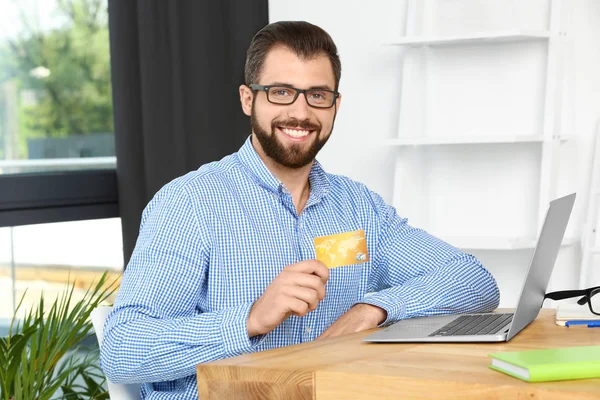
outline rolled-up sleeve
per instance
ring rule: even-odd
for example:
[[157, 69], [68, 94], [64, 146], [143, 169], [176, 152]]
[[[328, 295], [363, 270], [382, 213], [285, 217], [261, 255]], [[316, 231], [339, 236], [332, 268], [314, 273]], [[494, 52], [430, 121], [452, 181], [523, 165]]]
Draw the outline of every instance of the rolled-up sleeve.
[[370, 191], [369, 195], [379, 218], [379, 232], [372, 272], [369, 277], [369, 295], [359, 302], [379, 306], [387, 312], [387, 318], [381, 325], [385, 325], [407, 318], [465, 312], [484, 312], [494, 310], [499, 305], [499, 292], [495, 279], [474, 256], [463, 252], [422, 230], [409, 225], [406, 219], [399, 217], [394, 208], [386, 204], [377, 194]]

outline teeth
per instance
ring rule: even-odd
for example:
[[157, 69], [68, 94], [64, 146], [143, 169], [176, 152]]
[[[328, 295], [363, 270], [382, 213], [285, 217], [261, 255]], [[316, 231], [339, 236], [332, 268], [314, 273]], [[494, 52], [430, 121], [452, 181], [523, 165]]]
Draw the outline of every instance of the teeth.
[[290, 129], [286, 128], [282, 128], [282, 131], [288, 135], [293, 137], [296, 138], [301, 138], [306, 136], [311, 132], [306, 130]]

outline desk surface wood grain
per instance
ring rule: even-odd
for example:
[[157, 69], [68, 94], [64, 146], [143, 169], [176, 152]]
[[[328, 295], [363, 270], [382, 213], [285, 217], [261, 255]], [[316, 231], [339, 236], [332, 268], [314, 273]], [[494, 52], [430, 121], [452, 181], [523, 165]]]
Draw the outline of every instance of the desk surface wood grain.
[[284, 400], [325, 399], [419, 399], [430, 398], [453, 399], [600, 399], [600, 379], [577, 380], [539, 383], [527, 383], [487, 368], [491, 360], [488, 354], [496, 352], [579, 346], [600, 345], [600, 330], [584, 327], [566, 328], [555, 325], [555, 310], [543, 309], [535, 321], [509, 342], [485, 344], [370, 344], [360, 341], [365, 336], [375, 331], [373, 330], [336, 338], [331, 338], [237, 357], [199, 365], [197, 369], [199, 399], [280, 399]]

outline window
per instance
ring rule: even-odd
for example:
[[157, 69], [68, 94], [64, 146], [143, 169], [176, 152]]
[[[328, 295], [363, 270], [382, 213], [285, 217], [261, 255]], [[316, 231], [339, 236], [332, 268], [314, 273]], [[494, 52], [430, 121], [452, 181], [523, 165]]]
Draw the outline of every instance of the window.
[[107, 5], [107, 0], [0, 0], [0, 127], [0, 227], [97, 218], [118, 217], [112, 101]]
[[66, 288], [66, 284], [75, 280], [77, 284], [74, 296], [78, 300], [92, 282], [96, 282], [105, 271], [109, 271], [111, 281], [120, 276], [123, 269], [123, 259], [120, 218], [104, 219], [10, 227], [0, 228], [0, 338], [8, 328], [8, 322], [12, 318], [15, 305], [25, 295], [17, 317], [22, 318], [27, 310], [36, 305], [43, 290], [45, 299], [50, 304]]
[[2, 12], [0, 16], [0, 123], [0, 174], [28, 173], [32, 172], [81, 169], [114, 169], [115, 163], [107, 6], [107, 0], [0, 0]]

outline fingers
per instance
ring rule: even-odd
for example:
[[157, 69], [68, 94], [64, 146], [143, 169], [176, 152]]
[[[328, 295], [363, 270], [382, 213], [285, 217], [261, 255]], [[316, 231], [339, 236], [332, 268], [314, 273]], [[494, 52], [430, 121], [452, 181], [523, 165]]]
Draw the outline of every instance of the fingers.
[[329, 277], [329, 271], [325, 265], [317, 260], [308, 260], [287, 266], [283, 270], [271, 283], [257, 301], [253, 305], [248, 316], [247, 329], [250, 337], [270, 332], [278, 326], [291, 315], [302, 317], [317, 308], [320, 301], [324, 299], [326, 294], [325, 285]]
[[299, 272], [309, 274], [313, 274], [317, 276], [321, 279], [323, 283], [326, 283], [329, 277], [330, 273], [328, 268], [321, 262], [317, 260], [307, 260], [294, 264], [290, 265], [284, 268], [284, 271], [288, 271]]
[[318, 295], [319, 300], [324, 299], [325, 295], [325, 285], [321, 279], [315, 275], [297, 272], [291, 272], [287, 271], [283, 277], [284, 281], [286, 285], [292, 285], [300, 287], [307, 288], [314, 290]]
[[293, 297], [288, 297], [288, 306], [291, 314], [299, 317], [303, 317], [307, 315], [311, 311], [308, 303], [300, 299]]
[[304, 302], [308, 305], [308, 312], [313, 311], [317, 308], [320, 300], [319, 296], [316, 290], [304, 287], [296, 286], [287, 286], [286, 289], [287, 296], [293, 298], [300, 300]]

